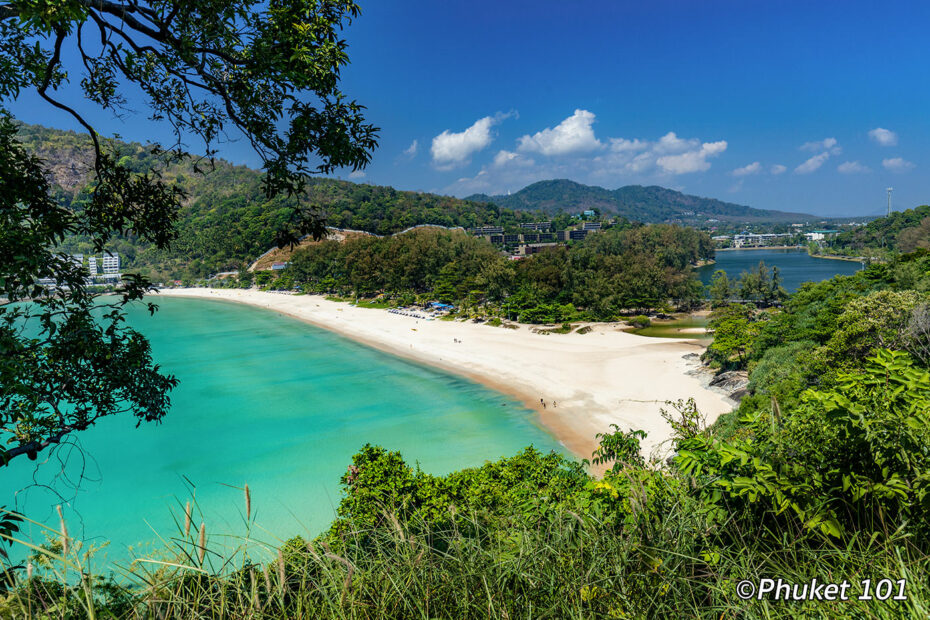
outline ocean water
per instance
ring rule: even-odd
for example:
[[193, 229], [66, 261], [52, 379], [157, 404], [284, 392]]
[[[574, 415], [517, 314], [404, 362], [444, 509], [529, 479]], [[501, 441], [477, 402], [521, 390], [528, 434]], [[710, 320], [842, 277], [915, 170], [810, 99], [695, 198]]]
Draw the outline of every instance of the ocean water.
[[[142, 307], [130, 311], [130, 324], [150, 338], [155, 360], [181, 381], [172, 394], [172, 409], [162, 423], [135, 425], [133, 418], [115, 416], [76, 436], [75, 443], [42, 454], [36, 463], [22, 459], [3, 470], [3, 503], [23, 512], [33, 520], [57, 526], [56, 504], [63, 504], [71, 535], [88, 543], [110, 543], [98, 556], [97, 562], [120, 561], [161, 548], [158, 539], [176, 537], [184, 503], [194, 495], [199, 510], [194, 527], [204, 519], [211, 544], [245, 533], [243, 485], [248, 482], [252, 495], [253, 537], [275, 544], [295, 535], [312, 536], [328, 528], [340, 499], [339, 479], [354, 455], [366, 442], [401, 452], [409, 464], [419, 463], [426, 472], [440, 474], [513, 454], [530, 443], [543, 451], [564, 449], [537, 423], [534, 413], [515, 400], [459, 377], [391, 356], [296, 320], [266, 310], [216, 301], [169, 298], [157, 300], [161, 310], [152, 318]], [[41, 542], [39, 527], [26, 525], [24, 534]]]
[[805, 281], [817, 282], [831, 278], [836, 275], [851, 275], [863, 268], [860, 262], [815, 258], [811, 257], [806, 250], [784, 249], [773, 250], [733, 250], [716, 252], [716, 263], [698, 268], [698, 275], [704, 284], [709, 284], [715, 271], [724, 270], [730, 278], [738, 278], [742, 272], [756, 269], [760, 261], [764, 261], [767, 267], [778, 266], [783, 287], [789, 292], [795, 292]]

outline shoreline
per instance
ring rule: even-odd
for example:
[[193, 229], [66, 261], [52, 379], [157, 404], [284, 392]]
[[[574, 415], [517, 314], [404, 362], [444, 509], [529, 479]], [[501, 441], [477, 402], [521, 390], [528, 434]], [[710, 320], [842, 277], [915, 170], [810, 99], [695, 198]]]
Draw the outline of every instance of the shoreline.
[[686, 354], [702, 352], [703, 346], [692, 339], [652, 338], [621, 332], [618, 324], [593, 323], [589, 334], [535, 334], [522, 324], [517, 331], [468, 322], [428, 321], [368, 308], [359, 308], [344, 302], [334, 302], [315, 295], [295, 295], [239, 289], [163, 289], [157, 294], [166, 297], [194, 298], [245, 304], [278, 312], [387, 353], [462, 376], [519, 400], [537, 414], [537, 421], [573, 455], [588, 459], [597, 446], [596, 433], [610, 431], [610, 424], [617, 424], [622, 429], [644, 429], [649, 435], [642, 443], [643, 454], [662, 456], [672, 430], [659, 414], [665, 402], [694, 397], [709, 423], [733, 408], [733, 402], [702, 384], [698, 378], [688, 374], [697, 364]]
[[831, 260], [838, 260], [850, 262], [856, 262], [860, 263], [864, 265], [866, 261], [862, 258], [841, 256], [834, 255], [830, 255], [810, 254], [811, 258], [817, 258]]
[[806, 246], [789, 245], [791, 246], [760, 246], [732, 248], [733, 247], [725, 248], [716, 248], [714, 252], [737, 251], [773, 250], [802, 250]]

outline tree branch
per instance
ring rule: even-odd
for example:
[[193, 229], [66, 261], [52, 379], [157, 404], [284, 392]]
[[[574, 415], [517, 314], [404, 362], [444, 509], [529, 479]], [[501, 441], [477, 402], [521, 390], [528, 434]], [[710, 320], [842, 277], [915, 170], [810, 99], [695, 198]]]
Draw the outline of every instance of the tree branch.
[[15, 457], [30, 453], [36, 453], [48, 447], [53, 444], [59, 444], [64, 437], [75, 430], [82, 430], [77, 427], [68, 425], [64, 427], [58, 432], [45, 440], [29, 442], [2, 452], [0, 452], [0, 467], [7, 465]]
[[66, 35], [65, 30], [57, 30], [53, 54], [47, 66], [43, 82], [37, 89], [38, 94], [51, 105], [69, 113], [88, 131], [93, 142], [95, 153], [95, 168], [99, 169], [101, 154], [100, 144], [95, 131], [91, 125], [79, 114], [73, 109], [49, 96], [46, 91], [51, 82], [52, 76], [56, 67], [60, 62], [61, 47]]

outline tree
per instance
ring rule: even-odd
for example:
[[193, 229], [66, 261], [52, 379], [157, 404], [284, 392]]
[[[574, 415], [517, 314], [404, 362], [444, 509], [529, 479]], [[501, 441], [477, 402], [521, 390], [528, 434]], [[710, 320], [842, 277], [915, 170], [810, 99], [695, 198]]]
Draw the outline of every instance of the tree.
[[705, 353], [708, 357], [724, 365], [729, 365], [735, 354], [737, 366], [742, 367], [746, 364], [749, 352], [762, 326], [760, 322], [754, 321], [752, 305], [732, 304], [713, 312], [709, 326], [714, 335], [714, 340]]
[[237, 275], [238, 286], [241, 288], [249, 288], [252, 286], [254, 278], [254, 274], [248, 270], [249, 269], [243, 266], [239, 271]]
[[[205, 157], [194, 161], [194, 170], [201, 173], [212, 160], [215, 143], [231, 129], [244, 135], [264, 161], [263, 188], [267, 198], [284, 197], [292, 210], [275, 239], [279, 245], [324, 231], [324, 221], [304, 199], [308, 175], [342, 168], [364, 169], [377, 143], [377, 129], [364, 121], [363, 108], [339, 91], [340, 68], [349, 60], [339, 31], [360, 13], [357, 4], [348, 0], [254, 0], [208, 1], [14, 0], [0, 4], [0, 103], [15, 99], [25, 90], [33, 90], [48, 104], [71, 115], [88, 133], [93, 146], [90, 185], [80, 209], [66, 209], [53, 200], [42, 164], [16, 141], [16, 128], [5, 112], [0, 119], [0, 294], [0, 424], [7, 447], [0, 454], [3, 463], [24, 454], [34, 458], [39, 451], [109, 415], [131, 411], [140, 421], [157, 421], [167, 412], [175, 379], [162, 373], [150, 357], [147, 339], [124, 325], [124, 305], [142, 298], [152, 285], [139, 275], [125, 274], [115, 296], [102, 304], [88, 288], [86, 268], [55, 249], [70, 233], [90, 238], [95, 253], [102, 252], [115, 233], [130, 233], [164, 250], [177, 235], [173, 226], [184, 195], [159, 175], [165, 166], [188, 158], [182, 143], [192, 137], [203, 140]], [[79, 85], [87, 101], [113, 114], [126, 114], [129, 90], [135, 88], [147, 99], [151, 118], [173, 128], [173, 145], [150, 144], [151, 163], [142, 169], [113, 150], [62, 90], [73, 78], [68, 58], [83, 72]]]
[[877, 348], [904, 349], [908, 340], [908, 328], [913, 311], [927, 302], [927, 297], [913, 290], [897, 291], [881, 290], [850, 301], [837, 319], [837, 325], [830, 338], [825, 344], [824, 356], [830, 366], [840, 366], [858, 361], [864, 358]]
[[724, 270], [716, 270], [713, 275], [711, 283], [708, 287], [708, 289], [712, 304], [714, 307], [725, 304], [733, 297], [735, 292], [734, 287]]
[[781, 301], [787, 297], [787, 293], [781, 285], [781, 280], [777, 267], [768, 268], [762, 260], [755, 271], [742, 273], [739, 282], [739, 296], [743, 299], [758, 301], [765, 307]]

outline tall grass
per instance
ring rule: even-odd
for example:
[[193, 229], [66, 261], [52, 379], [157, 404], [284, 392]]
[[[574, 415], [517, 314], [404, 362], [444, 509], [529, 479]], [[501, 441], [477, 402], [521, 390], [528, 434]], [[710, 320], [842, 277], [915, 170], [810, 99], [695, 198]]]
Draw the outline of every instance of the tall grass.
[[[0, 618], [320, 618], [788, 618], [804, 617], [921, 618], [930, 616], [930, 560], [918, 542], [899, 534], [883, 541], [853, 538], [842, 547], [804, 543], [798, 532], [759, 532], [732, 521], [715, 530], [693, 506], [681, 504], [668, 511], [661, 520], [644, 518], [625, 528], [590, 515], [560, 509], [536, 517], [472, 515], [442, 529], [420, 521], [402, 522], [387, 511], [377, 527], [349, 526], [339, 536], [307, 541], [296, 538], [263, 555], [261, 564], [252, 563], [256, 541], [245, 537], [234, 550], [209, 549], [208, 525], [192, 528], [182, 525], [161, 556], [134, 561], [118, 581], [92, 575], [89, 554], [67, 538], [66, 527], [49, 531], [51, 544], [34, 548], [34, 573], [15, 572], [0, 603]], [[787, 582], [907, 579], [907, 601], [778, 602], [741, 600], [734, 591], [737, 581], [779, 577]], [[247, 513], [251, 514], [250, 496], [246, 493]]]

